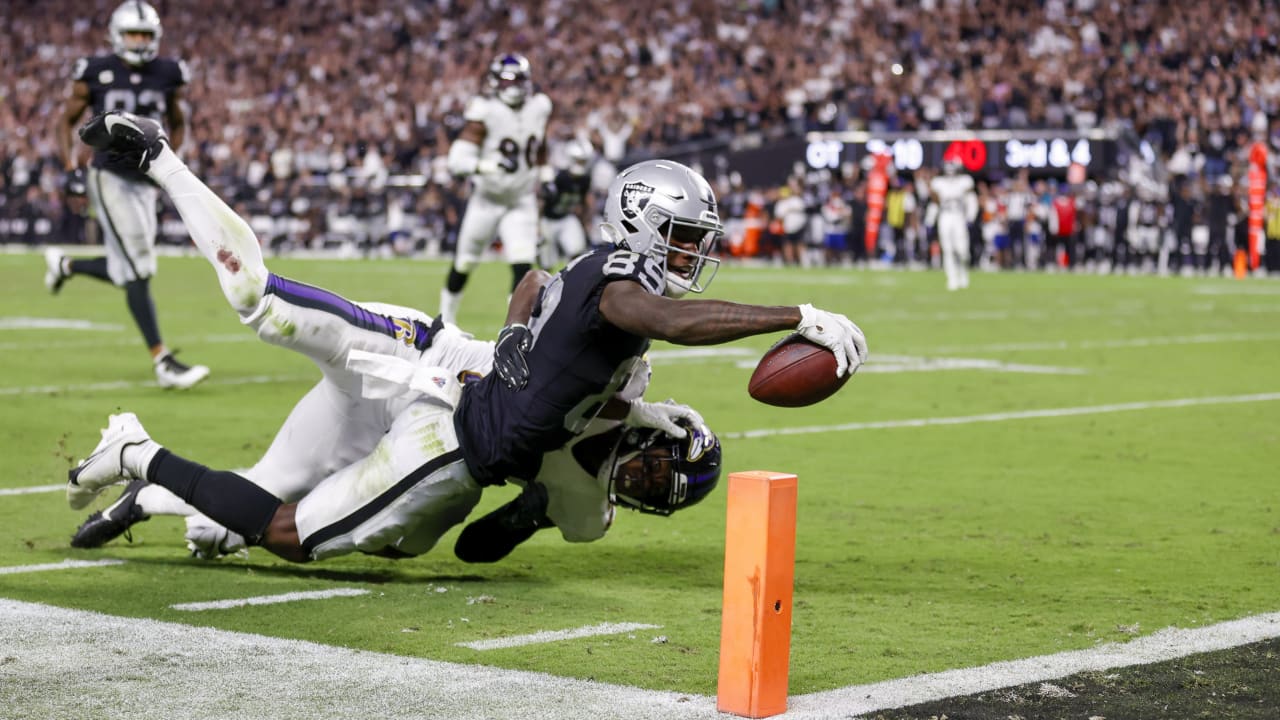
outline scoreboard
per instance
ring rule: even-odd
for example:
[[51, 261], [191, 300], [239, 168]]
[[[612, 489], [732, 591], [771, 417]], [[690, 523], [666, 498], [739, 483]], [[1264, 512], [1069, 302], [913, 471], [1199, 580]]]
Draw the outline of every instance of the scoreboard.
[[1115, 167], [1117, 162], [1117, 142], [1115, 134], [1100, 130], [1083, 132], [1062, 130], [1022, 131], [972, 130], [901, 133], [846, 132], [840, 133], [809, 133], [806, 138], [803, 162], [812, 169], [836, 169], [847, 163], [860, 163], [871, 155], [888, 153], [898, 171], [940, 168], [945, 157], [955, 157], [969, 173], [990, 178], [1012, 176], [1025, 169], [1033, 177], [1066, 176], [1070, 170], [1093, 178]]

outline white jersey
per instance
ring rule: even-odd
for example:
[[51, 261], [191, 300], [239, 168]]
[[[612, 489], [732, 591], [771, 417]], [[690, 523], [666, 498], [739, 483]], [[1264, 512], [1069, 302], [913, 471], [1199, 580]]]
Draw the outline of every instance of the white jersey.
[[971, 176], [965, 174], [949, 175], [944, 175], [935, 176], [931, 181], [930, 186], [937, 198], [940, 215], [953, 214], [962, 217], [968, 217], [971, 212], [968, 199], [974, 192], [974, 182]]
[[480, 158], [494, 158], [504, 172], [473, 176], [474, 190], [496, 200], [513, 201], [520, 196], [533, 194], [537, 183], [536, 164], [539, 150], [544, 141], [548, 122], [552, 109], [552, 102], [544, 93], [534, 93], [519, 107], [512, 108], [496, 98], [477, 96], [469, 101], [464, 114], [465, 121], [482, 123], [485, 127], [485, 136], [480, 149]]

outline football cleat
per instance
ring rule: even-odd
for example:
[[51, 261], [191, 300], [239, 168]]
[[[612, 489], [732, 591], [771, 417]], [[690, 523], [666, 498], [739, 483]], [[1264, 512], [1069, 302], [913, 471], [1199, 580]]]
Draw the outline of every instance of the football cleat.
[[123, 466], [123, 451], [128, 447], [149, 441], [150, 437], [134, 413], [122, 413], [109, 416], [109, 426], [101, 431], [102, 439], [91, 454], [68, 472], [67, 499], [72, 510], [82, 509], [91, 503], [106, 487], [133, 478]]
[[121, 497], [113, 504], [104, 510], [93, 512], [77, 530], [70, 541], [71, 546], [77, 548], [98, 548], [123, 534], [129, 542], [133, 542], [130, 529], [133, 525], [149, 519], [137, 501], [138, 492], [147, 484], [145, 480], [135, 479], [129, 483]]
[[96, 149], [110, 153], [115, 161], [134, 167], [145, 173], [154, 159], [158, 156], [168, 142], [167, 135], [158, 121], [115, 110], [92, 117], [78, 132], [82, 141]]
[[70, 277], [64, 270], [65, 255], [58, 248], [48, 248], [45, 252], [46, 272], [44, 278], [44, 282], [48, 290], [53, 294], [57, 294], [66, 280]]
[[188, 389], [203, 380], [209, 375], [209, 369], [202, 365], [189, 366], [176, 360], [175, 355], [171, 352], [163, 355], [155, 360], [155, 370], [158, 384], [164, 388]]

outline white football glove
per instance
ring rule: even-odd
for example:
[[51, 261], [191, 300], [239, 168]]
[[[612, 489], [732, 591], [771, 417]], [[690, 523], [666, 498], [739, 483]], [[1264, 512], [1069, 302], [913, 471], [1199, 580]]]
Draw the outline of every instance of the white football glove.
[[801, 336], [832, 351], [837, 359], [836, 376], [840, 377], [846, 374], [853, 374], [868, 357], [868, 349], [864, 334], [853, 322], [843, 315], [816, 309], [810, 303], [799, 306], [803, 318], [796, 329]]
[[195, 558], [213, 560], [227, 555], [241, 553], [247, 556], [247, 548], [244, 537], [218, 524], [203, 514], [185, 517], [187, 528], [185, 537], [187, 546]]
[[682, 420], [691, 425], [700, 426], [706, 424], [699, 413], [689, 406], [676, 403], [672, 399], [662, 403], [650, 403], [637, 399], [631, 403], [624, 422], [633, 427], [656, 428], [677, 439], [684, 439], [688, 433], [677, 421]]

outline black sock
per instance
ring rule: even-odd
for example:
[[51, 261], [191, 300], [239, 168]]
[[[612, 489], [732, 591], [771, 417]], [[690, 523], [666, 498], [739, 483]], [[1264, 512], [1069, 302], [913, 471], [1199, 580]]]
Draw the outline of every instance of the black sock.
[[149, 349], [161, 344], [161, 340], [153, 302], [149, 290], [149, 277], [128, 282], [124, 286], [128, 308], [133, 316], [136, 324], [143, 336]]
[[283, 503], [280, 499], [238, 474], [227, 471], [217, 471], [180, 457], [161, 448], [147, 468], [147, 481], [165, 488], [227, 528], [244, 536], [248, 544], [255, 545], [259, 543], [277, 509]]
[[111, 282], [110, 276], [107, 270], [107, 261], [106, 257], [96, 257], [98, 258], [80, 259], [71, 259], [67, 264], [67, 268], [70, 274], [77, 275], [87, 275], [98, 279], [105, 282]]
[[532, 265], [528, 263], [516, 263], [511, 265], [512, 273], [512, 293], [523, 278], [530, 270]]
[[451, 266], [448, 275], [446, 285], [446, 290], [451, 293], [458, 293], [462, 291], [466, 284], [469, 276], [467, 274], [461, 273]]

